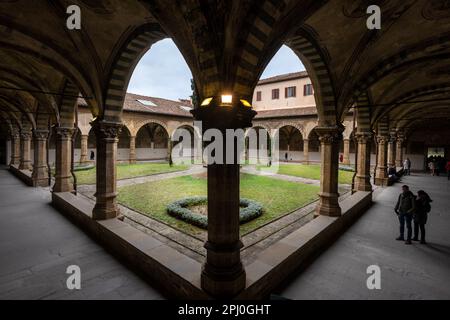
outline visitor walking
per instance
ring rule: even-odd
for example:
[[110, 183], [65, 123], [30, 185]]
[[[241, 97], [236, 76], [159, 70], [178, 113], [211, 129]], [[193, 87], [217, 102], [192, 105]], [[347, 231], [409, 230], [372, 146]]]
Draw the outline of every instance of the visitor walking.
[[417, 196], [415, 203], [415, 211], [413, 216], [414, 224], [414, 236], [413, 241], [419, 241], [419, 228], [420, 230], [420, 243], [424, 244], [426, 243], [425, 238], [425, 225], [427, 221], [428, 215], [431, 209], [430, 204], [432, 201], [428, 194], [424, 190], [419, 190]]
[[90, 159], [92, 162], [95, 158], [95, 154], [94, 151], [91, 150], [90, 155]]
[[408, 158], [407, 157], [404, 161], [403, 166], [404, 170], [404, 174], [406, 175], [410, 175], [411, 163], [410, 159]]
[[408, 186], [404, 185], [402, 188], [402, 193], [399, 195], [397, 203], [395, 207], [395, 212], [398, 216], [400, 225], [400, 235], [395, 240], [405, 241], [404, 234], [405, 222], [407, 229], [407, 238], [405, 244], [411, 244], [412, 230], [412, 223], [413, 213], [415, 209], [415, 198], [414, 194], [410, 191]]
[[436, 172], [436, 165], [434, 160], [432, 158], [431, 161], [429, 163], [429, 165], [428, 165], [432, 176], [435, 176]]

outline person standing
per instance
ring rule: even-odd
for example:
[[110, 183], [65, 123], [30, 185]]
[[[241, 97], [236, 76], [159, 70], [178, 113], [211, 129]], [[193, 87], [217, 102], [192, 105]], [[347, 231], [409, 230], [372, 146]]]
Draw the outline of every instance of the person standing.
[[431, 159], [431, 161], [429, 163], [429, 168], [431, 172], [431, 175], [434, 176], [435, 176], [435, 163], [433, 159]]
[[413, 217], [414, 223], [414, 236], [413, 241], [419, 241], [419, 227], [420, 229], [420, 244], [426, 244], [425, 237], [425, 225], [427, 221], [428, 214], [431, 210], [430, 204], [432, 201], [428, 194], [424, 190], [419, 190], [417, 196], [415, 203], [415, 212]]
[[413, 193], [409, 189], [408, 185], [402, 185], [402, 193], [399, 195], [397, 203], [394, 210], [397, 215], [399, 219], [400, 227], [400, 235], [395, 240], [405, 241], [404, 234], [405, 222], [407, 229], [407, 238], [404, 244], [411, 244], [412, 230], [412, 222], [413, 214], [415, 210], [415, 198]]
[[409, 158], [406, 158], [403, 163], [404, 175], [410, 175], [411, 162]]

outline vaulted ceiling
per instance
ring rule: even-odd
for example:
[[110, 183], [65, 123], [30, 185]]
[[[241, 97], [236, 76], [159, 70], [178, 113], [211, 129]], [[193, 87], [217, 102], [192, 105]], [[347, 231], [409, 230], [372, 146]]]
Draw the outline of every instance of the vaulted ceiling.
[[[0, 0], [0, 119], [14, 123], [24, 118], [29, 120], [33, 126], [39, 125], [37, 113], [48, 116], [52, 122], [59, 122], [64, 91], [71, 82], [86, 99], [94, 115], [119, 120], [123, 95], [134, 67], [141, 56], [156, 41], [167, 36], [172, 37], [191, 69], [201, 97], [213, 96], [228, 91], [241, 97], [250, 99], [254, 87], [265, 67], [281, 45], [288, 44], [299, 55], [313, 79], [320, 119], [328, 123], [339, 120], [362, 93], [369, 97], [373, 124], [387, 117], [391, 126], [403, 127], [405, 116], [428, 117], [423, 108], [445, 120], [450, 116], [450, 3], [443, 0], [255, 0], [228, 1], [224, 0], [154, 0], [150, 1], [138, 0]], [[81, 8], [81, 30], [67, 30], [66, 25], [66, 8], [74, 3]], [[366, 9], [370, 5], [380, 5], [382, 25], [381, 30], [368, 30]]]

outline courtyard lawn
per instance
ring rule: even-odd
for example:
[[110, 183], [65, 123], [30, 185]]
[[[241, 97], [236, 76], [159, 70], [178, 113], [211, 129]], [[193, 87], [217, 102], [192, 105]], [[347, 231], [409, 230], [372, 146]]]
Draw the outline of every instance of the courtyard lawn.
[[[320, 180], [320, 166], [318, 165], [289, 164], [280, 164], [279, 167], [278, 174], [280, 174], [300, 177], [308, 179]], [[339, 184], [351, 184], [354, 172], [339, 170]], [[264, 167], [259, 168], [264, 170]]]
[[[126, 186], [119, 188], [118, 201], [122, 204], [193, 235], [200, 233], [201, 229], [173, 217], [166, 213], [166, 206], [171, 202], [189, 196], [205, 196], [207, 192], [207, 182], [204, 175], [196, 175], [194, 176], [186, 176], [134, 185]], [[265, 209], [262, 216], [241, 226], [241, 234], [245, 234], [270, 221], [314, 201], [318, 198], [319, 186], [309, 185], [260, 176], [247, 174], [241, 174], [241, 197], [255, 200], [261, 203]]]
[[[168, 163], [156, 163], [150, 162], [152, 163], [126, 164], [117, 164], [117, 178], [118, 180], [137, 177], [146, 176], [155, 174], [172, 172], [177, 171], [189, 169], [189, 165], [173, 165], [171, 168]], [[84, 184], [96, 184], [96, 171], [95, 167], [90, 169], [81, 171], [76, 171], [75, 174], [77, 178], [77, 184], [81, 185]]]

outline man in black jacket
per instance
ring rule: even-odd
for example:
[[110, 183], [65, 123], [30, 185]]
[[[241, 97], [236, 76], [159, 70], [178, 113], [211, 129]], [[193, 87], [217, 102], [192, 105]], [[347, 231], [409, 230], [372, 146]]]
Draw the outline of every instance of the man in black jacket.
[[400, 224], [400, 236], [396, 240], [404, 241], [404, 227], [406, 221], [407, 231], [407, 239], [405, 244], [411, 244], [412, 230], [412, 221], [413, 215], [415, 208], [415, 199], [414, 194], [410, 191], [408, 185], [403, 185], [402, 190], [403, 192], [399, 195], [397, 203], [395, 207], [395, 211], [398, 216]]

